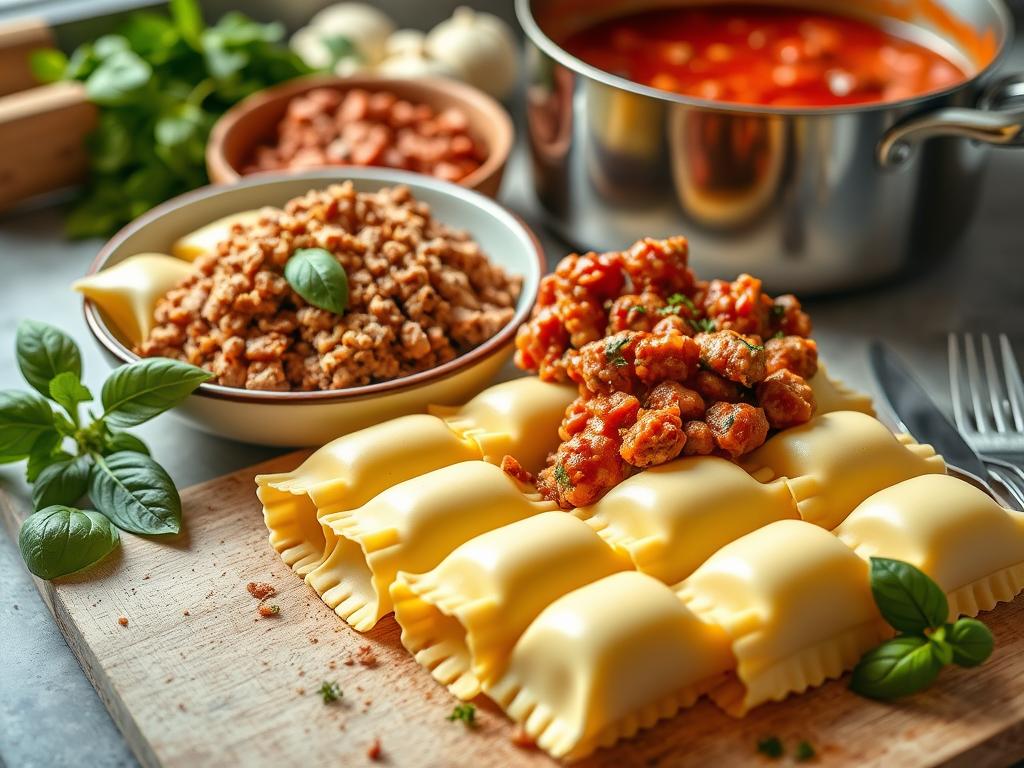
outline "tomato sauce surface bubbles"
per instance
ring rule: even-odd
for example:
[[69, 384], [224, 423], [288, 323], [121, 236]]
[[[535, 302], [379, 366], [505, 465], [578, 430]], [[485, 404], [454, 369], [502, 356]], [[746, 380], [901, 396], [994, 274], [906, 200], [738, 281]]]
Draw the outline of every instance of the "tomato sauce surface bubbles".
[[890, 33], [868, 21], [832, 14], [794, 8], [731, 4], [716, 6], [690, 6], [658, 10], [607, 20], [569, 36], [563, 43], [567, 51], [593, 66], [641, 84], [702, 99], [743, 104], [788, 107], [832, 107], [896, 101], [951, 87], [968, 79], [963, 69], [933, 50]]

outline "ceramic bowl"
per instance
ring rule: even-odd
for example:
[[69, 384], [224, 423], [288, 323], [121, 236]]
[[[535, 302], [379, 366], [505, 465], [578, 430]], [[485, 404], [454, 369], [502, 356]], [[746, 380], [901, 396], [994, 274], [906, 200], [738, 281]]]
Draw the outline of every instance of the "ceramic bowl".
[[[229, 183], [241, 179], [241, 172], [259, 145], [272, 140], [292, 98], [318, 88], [329, 88], [344, 92], [357, 88], [372, 91], [387, 90], [412, 103], [426, 104], [437, 111], [455, 106], [468, 117], [470, 134], [485, 147], [486, 159], [481, 167], [461, 180], [459, 185], [496, 197], [514, 140], [511, 118], [501, 105], [483, 92], [457, 81], [437, 78], [403, 79], [368, 76], [340, 77], [317, 75], [290, 81], [282, 85], [255, 93], [232, 108], [219, 119], [212, 130], [207, 147], [206, 162], [209, 177], [215, 183]], [[349, 169], [354, 166], [330, 166]]]
[[[318, 446], [349, 432], [401, 415], [424, 411], [428, 404], [462, 404], [492, 381], [512, 353], [516, 328], [526, 319], [537, 296], [540, 278], [546, 268], [542, 248], [531, 230], [515, 216], [485, 196], [465, 188], [419, 175], [385, 169], [349, 169], [295, 174], [256, 175], [229, 186], [210, 186], [179, 196], [151, 210], [120, 231], [103, 248], [91, 266], [90, 275], [141, 252], [168, 252], [174, 240], [218, 218], [267, 205], [279, 205], [310, 190], [349, 179], [360, 192], [398, 184], [407, 185], [416, 198], [428, 204], [439, 221], [469, 232], [493, 261], [524, 278], [515, 316], [498, 334], [474, 349], [436, 368], [397, 379], [349, 389], [312, 392], [263, 392], [203, 383], [175, 412], [203, 431], [244, 442], [280, 446]], [[128, 343], [93, 303], [85, 299], [84, 310], [88, 327], [114, 365], [138, 360]]]

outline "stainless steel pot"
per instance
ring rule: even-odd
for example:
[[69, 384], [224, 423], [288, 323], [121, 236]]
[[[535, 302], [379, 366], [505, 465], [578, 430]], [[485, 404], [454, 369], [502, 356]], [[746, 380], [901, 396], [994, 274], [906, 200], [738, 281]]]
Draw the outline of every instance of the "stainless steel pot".
[[910, 35], [962, 62], [977, 74], [957, 88], [913, 100], [852, 108], [796, 109], [729, 106], [658, 91], [595, 69], [564, 51], [554, 40], [597, 20], [628, 11], [682, 4], [685, 0], [635, 0], [615, 3], [574, 0], [516, 0], [516, 12], [528, 38], [527, 118], [536, 193], [553, 229], [578, 249], [619, 250], [640, 236], [688, 235], [695, 269], [704, 276], [729, 276], [746, 271], [763, 278], [770, 289], [822, 294], [888, 279], [920, 259], [935, 260], [962, 234], [972, 215], [988, 153], [986, 145], [1024, 145], [1024, 76], [996, 80], [993, 73], [1013, 39], [1012, 18], [1002, 0], [931, 0], [980, 33], [988, 30], [995, 54], [973, 67], [966, 50], [944, 30], [922, 22], [899, 22], [901, 34]]

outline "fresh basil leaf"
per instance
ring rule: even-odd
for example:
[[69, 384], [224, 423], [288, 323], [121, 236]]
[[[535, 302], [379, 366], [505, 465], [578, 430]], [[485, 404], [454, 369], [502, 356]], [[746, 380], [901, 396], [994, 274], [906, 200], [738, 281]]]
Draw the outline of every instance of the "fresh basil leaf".
[[77, 431], [77, 427], [62, 411], [56, 411], [52, 413], [55, 428], [59, 435], [66, 437], [73, 437]]
[[192, 48], [199, 50], [201, 45], [201, 36], [205, 26], [200, 8], [196, 0], [170, 0], [170, 12], [176, 28], [182, 37]]
[[54, 430], [53, 413], [50, 404], [33, 392], [8, 390], [0, 392], [0, 463], [8, 463], [28, 458], [40, 437]]
[[97, 128], [87, 137], [86, 142], [93, 168], [100, 172], [109, 173], [116, 172], [134, 164], [133, 145], [135, 141], [133, 121], [122, 111], [100, 113]]
[[32, 490], [33, 509], [38, 510], [55, 505], [72, 505], [82, 497], [88, 490], [90, 468], [90, 459], [86, 456], [80, 456], [52, 464], [41, 471]]
[[140, 439], [131, 433], [125, 432], [114, 432], [107, 436], [106, 441], [105, 455], [122, 451], [131, 451], [147, 455], [150, 455], [150, 451], [147, 445]]
[[948, 601], [943, 591], [932, 579], [911, 564], [896, 560], [872, 557], [870, 561], [870, 577], [872, 593], [883, 618], [897, 631], [919, 635], [928, 629], [942, 627], [948, 616]]
[[166, 17], [155, 13], [142, 11], [132, 14], [120, 28], [120, 32], [127, 40], [132, 50], [153, 63], [163, 63], [173, 56], [177, 44], [181, 38], [179, 31]]
[[92, 401], [93, 397], [88, 388], [82, 385], [77, 375], [70, 372], [65, 372], [58, 375], [51, 380], [49, 388], [50, 398], [64, 408], [73, 419], [77, 419], [78, 407], [80, 403]]
[[99, 37], [93, 44], [94, 54], [101, 62], [117, 54], [130, 51], [131, 49], [130, 43], [125, 36], [117, 34], [109, 34]]
[[26, 381], [37, 391], [45, 397], [51, 396], [49, 386], [52, 379], [61, 373], [70, 372], [80, 378], [82, 374], [82, 364], [79, 349], [71, 337], [52, 325], [32, 320], [23, 320], [18, 326], [16, 334], [16, 355], [19, 367]]
[[975, 619], [969, 618], [961, 618], [951, 625], [947, 626], [946, 641], [952, 648], [952, 659], [958, 666], [971, 667], [979, 665], [989, 658], [994, 647], [994, 639], [990, 631], [985, 624]]
[[[91, 101], [102, 106], [124, 106], [136, 99], [149, 83], [153, 73], [151, 66], [138, 55], [130, 50], [116, 50], [106, 57], [86, 81], [86, 94]], [[99, 45], [101, 41], [97, 41], [96, 46], [97, 54], [101, 56]]]
[[32, 51], [29, 58], [29, 66], [34, 77], [41, 83], [45, 84], [59, 81], [64, 78], [68, 67], [68, 59], [64, 53], [55, 49], [43, 49]]
[[914, 635], [906, 635], [897, 637], [882, 644], [864, 655], [853, 670], [850, 687], [857, 694], [871, 698], [886, 700], [913, 694], [926, 688], [934, 682], [943, 665], [936, 655], [934, 645], [927, 638]]
[[77, 47], [72, 53], [68, 61], [65, 77], [72, 80], [84, 81], [95, 69], [98, 64], [98, 61], [91, 43], [86, 43]]
[[99, 561], [117, 547], [119, 540], [118, 532], [102, 514], [92, 510], [80, 510], [64, 506], [52, 506], [34, 513], [27, 518], [22, 525], [19, 536], [19, 547], [28, 569], [38, 577], [49, 580], [79, 571]]
[[196, 389], [200, 384], [212, 378], [212, 374], [202, 369], [183, 362], [166, 358], [150, 358], [116, 369], [104, 383], [101, 398], [105, 411], [103, 418], [111, 426], [127, 428], [138, 425], [177, 405]]
[[173, 482], [164, 469], [147, 455], [134, 452], [124, 451], [97, 459], [90, 473], [89, 493], [94, 505], [123, 530], [141, 534], [173, 534], [179, 532], [181, 521], [181, 501]]
[[308, 303], [315, 307], [337, 314], [343, 314], [348, 304], [348, 280], [344, 269], [334, 256], [326, 250], [318, 248], [297, 249], [285, 264], [284, 275], [291, 288]]
[[41, 471], [51, 464], [72, 457], [64, 451], [58, 449], [63, 438], [60, 433], [55, 430], [39, 436], [28, 458], [26, 466], [26, 480], [30, 483], [34, 483]]

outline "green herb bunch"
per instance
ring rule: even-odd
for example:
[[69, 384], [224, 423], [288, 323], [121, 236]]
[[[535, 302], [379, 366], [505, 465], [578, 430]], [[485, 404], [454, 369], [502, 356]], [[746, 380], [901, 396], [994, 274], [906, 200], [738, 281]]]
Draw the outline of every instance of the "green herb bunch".
[[[33, 514], [25, 520], [19, 535], [20, 550], [30, 571], [48, 580], [80, 570], [102, 559], [119, 544], [117, 528], [139, 534], [175, 534], [181, 529], [181, 500], [170, 476], [149, 454], [148, 448], [139, 438], [124, 430], [144, 423], [180, 402], [212, 375], [196, 366], [164, 358], [151, 358], [115, 369], [102, 386], [99, 408], [82, 418], [82, 405], [93, 402], [94, 396], [82, 382], [81, 352], [71, 338], [52, 325], [24, 320], [17, 329], [16, 351], [19, 368], [33, 391], [0, 390], [0, 464], [27, 460], [26, 476], [32, 487]], [[73, 507], [87, 494], [96, 511]]]
[[965, 667], [979, 666], [990, 656], [994, 645], [992, 634], [982, 622], [969, 618], [960, 618], [954, 623], [947, 623], [949, 608], [945, 593], [932, 579], [915, 567], [902, 561], [873, 557], [870, 561], [871, 588], [876, 603], [884, 619], [900, 634], [864, 655], [854, 669], [850, 686], [855, 693], [871, 698], [889, 700], [919, 692], [932, 684], [943, 667], [953, 663]]
[[233, 104], [260, 89], [312, 71], [282, 43], [285, 31], [281, 24], [258, 24], [239, 12], [227, 13], [215, 26], [206, 27], [196, 0], [170, 0], [170, 16], [152, 12], [133, 13], [116, 32], [79, 46], [69, 58], [55, 48], [33, 52], [31, 62], [34, 73], [40, 81], [74, 80], [84, 82], [87, 96], [99, 109], [98, 126], [88, 140], [91, 178], [65, 224], [71, 237], [105, 236], [162, 201], [207, 182], [204, 157], [208, 135], [215, 120]]

